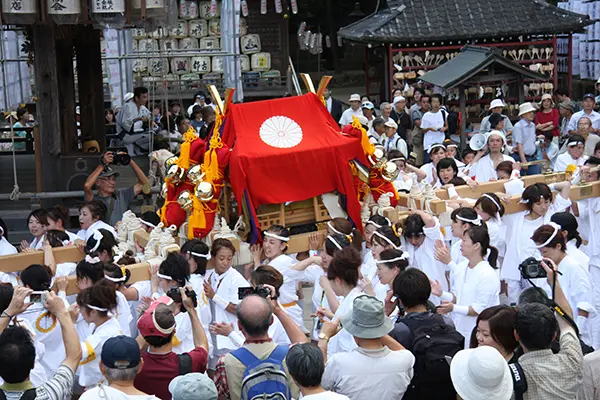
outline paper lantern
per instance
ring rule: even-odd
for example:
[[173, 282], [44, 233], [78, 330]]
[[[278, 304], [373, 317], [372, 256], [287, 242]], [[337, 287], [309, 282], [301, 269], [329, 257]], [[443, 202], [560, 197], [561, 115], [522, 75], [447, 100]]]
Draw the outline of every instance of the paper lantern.
[[163, 27], [158, 27], [158, 28], [151, 32], [150, 35], [152, 38], [159, 39], [163, 39], [168, 37], [168, 33], [169, 33], [168, 29], [167, 29]]
[[192, 20], [188, 22], [189, 28], [188, 32], [190, 37], [199, 38], [204, 37], [208, 35], [208, 25], [206, 20], [200, 19]]
[[196, 56], [191, 58], [191, 70], [196, 73], [203, 74], [211, 72], [211, 56]]
[[91, 0], [91, 12], [94, 14], [125, 14], [125, 0]]
[[57, 24], [77, 24], [78, 22], [81, 11], [81, 4], [80, 0], [47, 0], [47, 12], [49, 17]]
[[158, 41], [159, 40], [146, 38], [147, 39], [142, 39], [138, 41], [138, 51], [144, 52], [157, 51], [159, 50], [159, 45]]
[[163, 51], [168, 51], [177, 50], [179, 42], [178, 39], [170, 38], [166, 38], [168, 39], [162, 39], [158, 42], [160, 42], [160, 49]]
[[251, 67], [253, 71], [266, 71], [270, 70], [271, 66], [271, 57], [270, 53], [263, 52], [261, 53], [252, 54], [251, 59]]
[[[146, 10], [156, 9], [160, 9], [165, 7], [165, 0], [146, 0]], [[141, 9], [141, 0], [132, 0], [132, 3], [133, 9]]]
[[206, 37], [201, 39], [200, 40], [200, 49], [209, 51], [212, 50], [220, 50], [220, 42], [219, 38], [215, 37]]
[[239, 31], [240, 38], [242, 36], [243, 36], [247, 35], [248, 27], [247, 23], [245, 18], [240, 18]]
[[135, 39], [143, 39], [147, 38], [148, 34], [145, 30], [144, 28], [134, 28], [132, 31], [132, 38]]
[[148, 70], [148, 63], [146, 59], [134, 59], [133, 62], [132, 69], [134, 73], [146, 73]]
[[198, 45], [198, 40], [199, 39], [187, 37], [189, 38], [184, 38], [179, 40], [179, 49], [182, 50], [195, 50], [199, 48]]
[[171, 72], [174, 74], [179, 75], [183, 75], [191, 72], [190, 63], [190, 59], [187, 57], [175, 57], [171, 59]]
[[150, 59], [148, 62], [148, 70], [150, 75], [159, 77], [163, 76], [169, 72], [169, 64], [167, 59]]
[[176, 26], [169, 31], [169, 37], [180, 39], [188, 36], [188, 25], [186, 21], [178, 20]]
[[132, 49], [134, 52], [138, 51], [138, 40], [134, 40], [136, 39], [132, 40]]
[[261, 47], [260, 36], [256, 34], [249, 34], [240, 38], [241, 42], [241, 52], [244, 54], [252, 54], [257, 53], [261, 51]]

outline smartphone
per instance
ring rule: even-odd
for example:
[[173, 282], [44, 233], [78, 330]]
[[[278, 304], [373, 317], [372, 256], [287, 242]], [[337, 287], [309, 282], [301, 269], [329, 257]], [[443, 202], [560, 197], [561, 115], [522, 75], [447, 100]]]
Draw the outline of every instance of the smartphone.
[[43, 291], [33, 291], [30, 295], [30, 302], [35, 303], [41, 303], [42, 301], [42, 297]]

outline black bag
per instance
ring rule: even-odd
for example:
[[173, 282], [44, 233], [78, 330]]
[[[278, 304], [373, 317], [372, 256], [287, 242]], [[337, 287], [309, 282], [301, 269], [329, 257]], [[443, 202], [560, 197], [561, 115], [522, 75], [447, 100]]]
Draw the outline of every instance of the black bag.
[[[24, 391], [19, 400], [35, 400], [37, 396], [37, 392], [35, 388], [33, 388], [25, 391]], [[6, 396], [4, 390], [0, 390], [0, 400], [6, 400]]]
[[191, 357], [188, 353], [185, 353], [181, 354], [177, 354], [179, 366], [179, 375], [185, 375], [192, 372], [192, 361]]
[[456, 353], [464, 348], [464, 337], [452, 327], [445, 323], [441, 315], [433, 314], [431, 318], [423, 319], [404, 318], [399, 321], [407, 325], [413, 334], [412, 352], [415, 356], [414, 375], [403, 398], [404, 400], [423, 399], [456, 400], [456, 393], [450, 377], [450, 360]]
[[446, 118], [448, 125], [448, 129], [446, 132], [446, 138], [449, 139], [451, 135], [456, 135], [460, 133], [459, 118], [459, 114], [456, 112], [448, 112]]
[[524, 394], [527, 390], [527, 383], [525, 375], [522, 368], [518, 362], [508, 364], [509, 368], [513, 382], [513, 386], [515, 395], [515, 400], [523, 400]]

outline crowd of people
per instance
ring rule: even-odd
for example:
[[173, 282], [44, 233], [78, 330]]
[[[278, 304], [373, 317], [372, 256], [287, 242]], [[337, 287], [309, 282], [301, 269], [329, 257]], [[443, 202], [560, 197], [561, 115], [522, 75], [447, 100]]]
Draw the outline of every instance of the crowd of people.
[[[450, 212], [446, 221], [422, 210], [412, 210], [406, 220], [395, 222], [375, 213], [359, 227], [343, 217], [326, 222], [326, 233], [310, 233], [310, 251], [294, 254], [287, 252], [291, 234], [288, 228], [274, 224], [263, 232], [262, 240], [251, 247], [251, 263], [234, 266], [239, 249], [228, 238], [192, 239], [159, 260], [145, 260], [144, 249], [136, 243], [136, 252], [118, 252], [118, 223], [149, 179], [133, 160], [128, 163], [139, 181], [130, 188], [119, 188], [114, 152], [106, 152], [85, 185], [85, 202], [79, 209], [79, 230], [69, 230], [69, 213], [61, 207], [33, 210], [27, 220], [32, 238], [13, 247], [6, 224], [0, 218], [0, 256], [32, 251], [43, 253], [43, 263], [28, 265], [18, 273], [0, 272], [0, 389], [6, 398], [66, 399], [76, 395], [87, 399], [306, 399], [310, 400], [409, 399], [599, 399], [600, 385], [596, 375], [600, 360], [600, 253], [599, 228], [600, 197], [571, 201], [571, 185], [598, 180], [600, 153], [598, 144], [588, 156], [585, 149], [597, 131], [593, 98], [585, 97], [582, 111], [573, 113], [566, 125], [557, 118], [568, 108], [562, 100], [557, 114], [552, 98], [544, 98], [539, 108], [527, 103], [520, 106], [520, 120], [514, 124], [502, 113], [503, 101], [495, 99], [481, 129], [488, 129], [482, 149], [459, 152], [441, 96], [417, 92], [418, 103], [409, 109], [403, 97], [381, 106], [382, 116], [376, 118], [374, 105], [357, 95], [350, 97], [352, 107], [343, 112], [328, 92], [324, 101], [330, 112], [340, 112], [340, 125], [351, 124], [356, 116], [374, 142], [401, 171], [394, 183], [398, 191], [410, 192], [416, 188], [448, 188]], [[569, 179], [550, 185], [537, 183], [524, 187], [520, 166], [539, 152], [559, 171], [570, 171]], [[134, 125], [159, 122], [141, 115], [148, 93], [139, 87], [117, 116], [117, 132], [136, 136]], [[485, 193], [476, 199], [460, 198], [454, 186], [472, 186], [504, 178], [504, 193]], [[76, 244], [86, 255], [78, 262], [57, 262], [52, 249]], [[145, 212], [138, 218], [149, 233], [161, 222], [154, 212]], [[133, 267], [148, 261], [150, 280], [133, 279]], [[508, 213], [504, 206], [517, 194], [526, 211]], [[312, 296], [303, 298], [305, 286], [312, 287]], [[422, 149], [422, 162], [410, 155]]]

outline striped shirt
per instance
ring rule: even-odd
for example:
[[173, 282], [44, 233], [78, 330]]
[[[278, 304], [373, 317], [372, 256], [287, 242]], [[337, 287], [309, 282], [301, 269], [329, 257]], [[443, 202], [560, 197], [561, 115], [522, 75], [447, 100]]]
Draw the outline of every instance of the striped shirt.
[[[51, 379], [41, 386], [36, 389], [36, 400], [70, 400], [75, 375], [71, 368], [63, 364], [58, 369], [55, 375]], [[3, 390], [7, 400], [19, 400], [25, 391], [17, 391]]]

